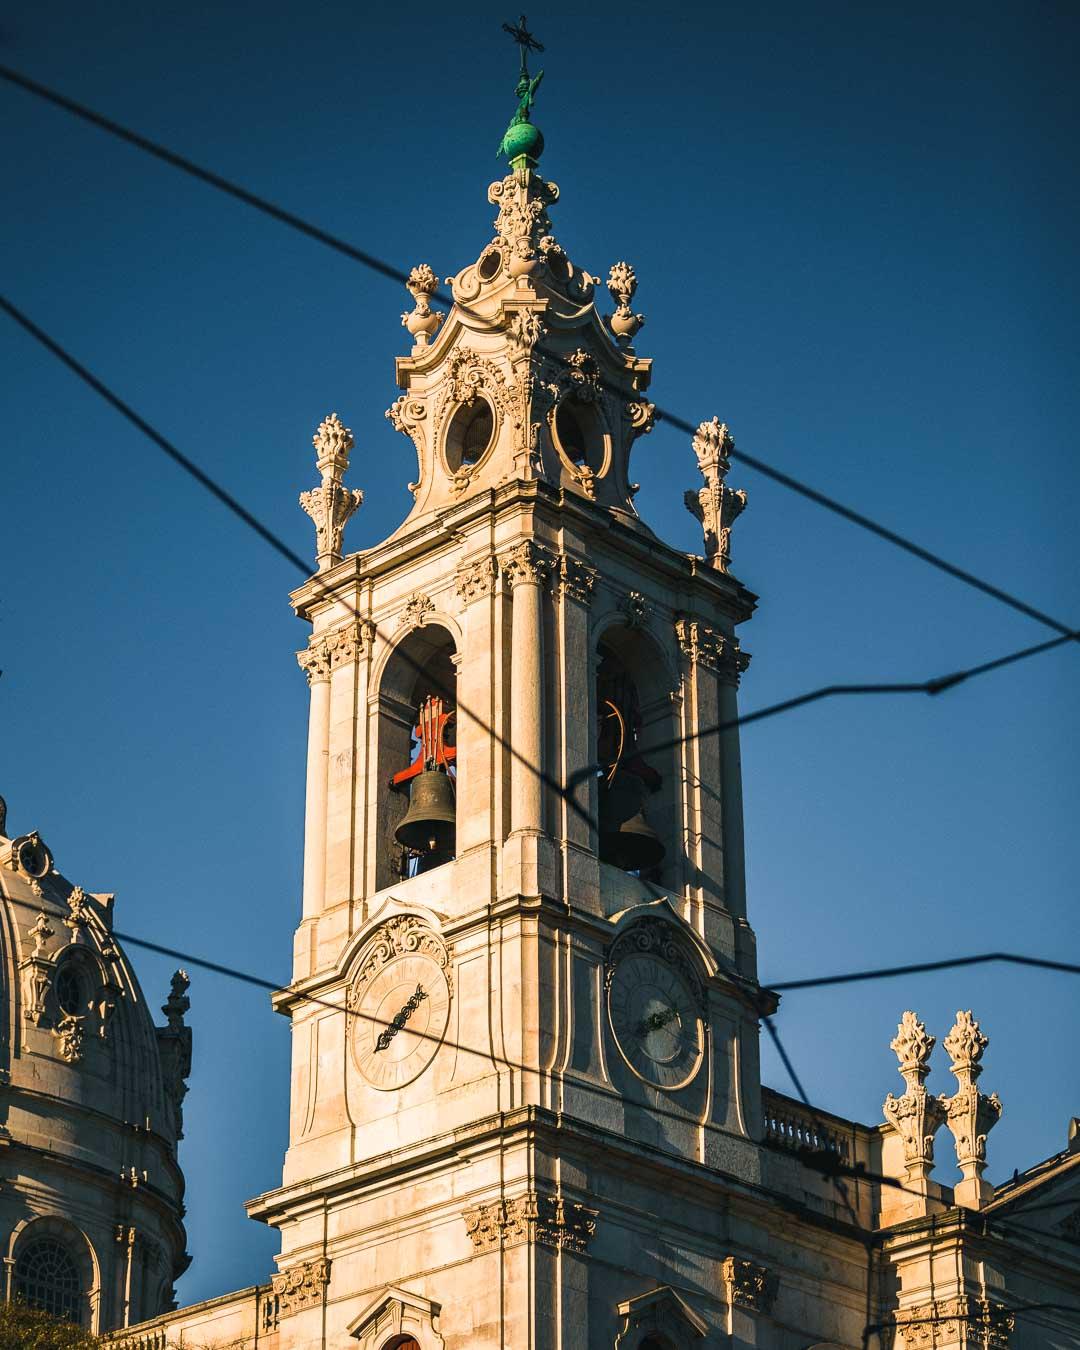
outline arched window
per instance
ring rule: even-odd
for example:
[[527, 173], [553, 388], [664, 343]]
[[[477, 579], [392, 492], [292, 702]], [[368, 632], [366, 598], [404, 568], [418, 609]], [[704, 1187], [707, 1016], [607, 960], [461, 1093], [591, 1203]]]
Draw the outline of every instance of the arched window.
[[383, 1350], [422, 1350], [419, 1344], [412, 1336], [403, 1336], [395, 1339], [387, 1343]]
[[378, 818], [377, 883], [380, 889], [404, 876], [428, 871], [454, 858], [456, 849], [456, 689], [455, 644], [448, 630], [429, 622], [411, 633], [392, 651], [381, 678], [379, 692], [378, 757], [380, 781], [386, 784]]
[[80, 1322], [83, 1291], [77, 1266], [67, 1248], [54, 1238], [40, 1238], [27, 1244], [19, 1251], [15, 1264], [14, 1281], [16, 1298], [28, 1306], [69, 1322]]

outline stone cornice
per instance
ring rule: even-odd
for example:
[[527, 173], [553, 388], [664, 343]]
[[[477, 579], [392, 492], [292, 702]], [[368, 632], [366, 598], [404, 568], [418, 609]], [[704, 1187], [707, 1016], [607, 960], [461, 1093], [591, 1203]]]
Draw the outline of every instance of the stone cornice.
[[737, 624], [751, 616], [758, 598], [731, 573], [722, 573], [694, 555], [687, 555], [662, 541], [645, 528], [572, 493], [562, 493], [541, 481], [515, 480], [414, 523], [408, 531], [399, 531], [365, 552], [354, 554], [293, 590], [290, 597], [297, 613], [306, 619], [322, 604], [329, 604], [347, 592], [351, 603], [355, 603], [356, 589], [406, 569], [419, 557], [453, 557], [457, 543], [475, 522], [486, 519], [495, 523], [512, 520], [523, 511], [532, 514], [538, 542], [559, 551], [559, 536], [568, 524], [597, 542], [590, 558], [603, 573], [602, 555], [608, 552], [685, 597], [682, 602], [685, 608], [714, 608]]

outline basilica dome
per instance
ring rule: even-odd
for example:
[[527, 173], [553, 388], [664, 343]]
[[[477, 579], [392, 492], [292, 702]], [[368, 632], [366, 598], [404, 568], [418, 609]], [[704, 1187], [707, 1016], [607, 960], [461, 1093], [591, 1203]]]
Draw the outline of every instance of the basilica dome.
[[112, 931], [113, 895], [86, 891], [59, 873], [48, 846], [37, 832], [12, 833], [0, 798], [0, 1179], [0, 1237], [6, 1268], [4, 1294], [100, 1332], [150, 1318], [173, 1306], [173, 1283], [189, 1264], [183, 1220], [184, 1179], [176, 1158], [191, 1053], [186, 974], [178, 970], [162, 1009], [166, 1024], [157, 1026], [134, 972]]

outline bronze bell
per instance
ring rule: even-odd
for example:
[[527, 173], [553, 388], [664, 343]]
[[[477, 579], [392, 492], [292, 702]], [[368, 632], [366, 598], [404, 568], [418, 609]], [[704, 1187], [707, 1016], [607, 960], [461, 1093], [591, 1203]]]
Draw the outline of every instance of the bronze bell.
[[454, 788], [446, 772], [439, 769], [425, 769], [411, 780], [409, 807], [395, 831], [395, 838], [400, 844], [418, 853], [438, 855], [440, 861], [447, 861], [453, 856], [456, 839], [456, 808]]
[[629, 872], [645, 872], [657, 866], [665, 854], [664, 844], [644, 816], [645, 785], [639, 778], [620, 772], [612, 781], [601, 786], [599, 809], [599, 849], [601, 860]]

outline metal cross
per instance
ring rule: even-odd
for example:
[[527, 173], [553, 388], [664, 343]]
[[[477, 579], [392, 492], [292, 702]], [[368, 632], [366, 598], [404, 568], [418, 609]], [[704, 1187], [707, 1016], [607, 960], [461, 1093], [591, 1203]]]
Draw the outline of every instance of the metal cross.
[[502, 24], [503, 31], [510, 35], [515, 42], [519, 46], [521, 58], [521, 69], [523, 77], [528, 77], [527, 62], [527, 52], [531, 50], [539, 53], [544, 51], [543, 45], [528, 31], [526, 16], [522, 14], [516, 26], [506, 22]]

